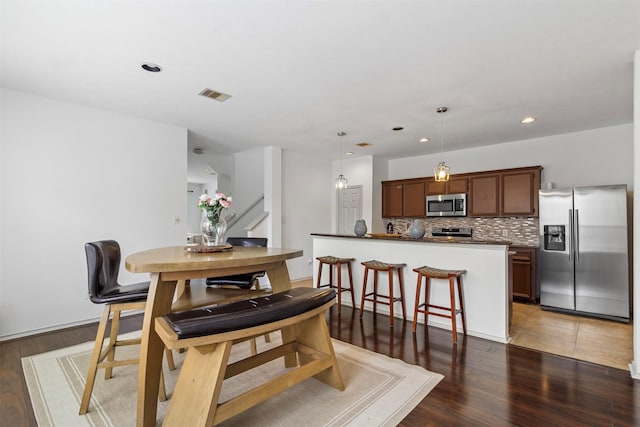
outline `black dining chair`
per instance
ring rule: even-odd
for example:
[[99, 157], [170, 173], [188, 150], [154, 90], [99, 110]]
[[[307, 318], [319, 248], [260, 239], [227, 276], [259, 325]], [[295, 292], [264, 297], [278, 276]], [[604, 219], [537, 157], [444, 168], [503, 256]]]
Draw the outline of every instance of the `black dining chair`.
[[[87, 413], [98, 369], [105, 369], [105, 379], [111, 378], [114, 367], [137, 364], [140, 359], [115, 360], [116, 348], [124, 346], [140, 344], [141, 340], [137, 339], [118, 340], [118, 331], [121, 312], [127, 310], [144, 310], [150, 283], [144, 282], [124, 286], [118, 283], [118, 276], [121, 259], [120, 245], [114, 239], [85, 243], [88, 272], [88, 287], [89, 299], [96, 304], [104, 304], [105, 308], [99, 323], [79, 412], [80, 416]], [[171, 352], [167, 350], [166, 355], [170, 369], [176, 369]], [[160, 400], [166, 400], [163, 380], [161, 380], [160, 389]], [[111, 318], [108, 344], [104, 347], [104, 342], [108, 323]]]
[[[259, 286], [258, 278], [265, 276], [265, 271], [234, 275], [206, 279], [207, 286], [236, 286], [242, 289], [250, 289], [255, 285], [258, 290]], [[228, 237], [226, 243], [233, 246], [254, 247], [266, 247], [268, 242], [268, 238], [256, 237]]]

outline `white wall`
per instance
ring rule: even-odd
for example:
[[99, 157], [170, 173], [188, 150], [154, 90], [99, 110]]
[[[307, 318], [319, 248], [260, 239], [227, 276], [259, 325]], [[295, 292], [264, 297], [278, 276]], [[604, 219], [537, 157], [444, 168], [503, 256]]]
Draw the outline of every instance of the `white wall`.
[[382, 187], [381, 182], [388, 180], [389, 161], [385, 159], [374, 157], [373, 162], [372, 196], [372, 226], [370, 232], [381, 233], [386, 231], [386, 223], [381, 219], [382, 205]]
[[[87, 270], [83, 244], [90, 241], [112, 238], [120, 242], [124, 257], [130, 253], [154, 247], [183, 244], [186, 231], [187, 130], [181, 128], [79, 105], [67, 103], [1, 88], [1, 204], [0, 339], [49, 329], [97, 318], [103, 308], [87, 300]], [[147, 275], [135, 275], [127, 272], [122, 265], [119, 281], [126, 284], [149, 279]], [[174, 225], [174, 215], [185, 219]]]
[[187, 216], [186, 220], [187, 228], [187, 233], [199, 234], [201, 233], [200, 224], [202, 217], [202, 210], [198, 207], [199, 203], [199, 197], [204, 191], [204, 185], [202, 184], [188, 183], [187, 188]]
[[[230, 175], [222, 174], [218, 173], [215, 177], [215, 181], [212, 182], [216, 185], [211, 184], [210, 188], [213, 188], [218, 191], [228, 194], [232, 193], [232, 181]], [[229, 168], [233, 169], [233, 165]]]
[[283, 216], [282, 189], [282, 149], [279, 147], [268, 147], [264, 149], [264, 210], [270, 214], [266, 219], [268, 224], [269, 231], [267, 236], [272, 247], [283, 247], [283, 237], [282, 220]]
[[[629, 191], [633, 189], [633, 124], [625, 124], [616, 126], [513, 142], [459, 151], [445, 152], [443, 158], [451, 168], [451, 174], [539, 165], [544, 167], [542, 175], [543, 182], [552, 182], [554, 187], [564, 187], [615, 184], [628, 184]], [[440, 157], [440, 153], [433, 155], [428, 155], [389, 160], [389, 180], [417, 177], [432, 176], [432, 169], [424, 165], [436, 165]]]
[[[640, 380], [640, 284], [640, 209], [635, 208], [633, 222], [634, 226], [633, 245], [634, 249], [633, 264], [634, 275], [633, 282], [634, 342], [634, 359], [630, 366], [631, 376]], [[634, 142], [634, 149], [632, 157], [634, 166], [633, 170], [634, 174], [633, 178], [635, 185], [640, 187], [640, 78], [640, 50], [635, 52], [634, 61], [634, 132], [633, 136]], [[640, 192], [634, 192], [634, 206], [640, 206]]]
[[264, 194], [264, 148], [258, 148], [240, 152], [234, 154], [234, 175], [232, 181], [232, 187], [233, 206], [231, 210], [235, 212], [241, 212], [245, 209], [261, 195]]
[[[264, 171], [264, 148], [257, 148], [236, 153], [233, 155], [234, 173], [226, 184], [229, 189], [225, 194], [231, 194], [233, 199], [232, 206], [227, 210], [240, 215], [265, 192]], [[247, 223], [256, 218], [245, 217], [227, 230], [227, 237], [238, 236], [247, 236], [246, 231], [244, 229]], [[269, 237], [268, 235], [260, 236], [253, 234], [257, 237]], [[269, 247], [273, 243], [269, 240]], [[221, 186], [220, 190], [225, 192]]]
[[308, 156], [284, 149], [282, 159], [282, 179], [283, 185], [282, 198], [284, 215], [282, 220], [283, 228], [283, 247], [301, 249], [305, 252], [302, 257], [287, 261], [290, 276], [294, 280], [312, 277], [312, 265], [307, 262], [313, 258], [313, 254], [311, 233], [332, 233], [332, 213], [331, 196], [327, 192], [328, 187], [334, 188], [331, 166], [328, 161]]

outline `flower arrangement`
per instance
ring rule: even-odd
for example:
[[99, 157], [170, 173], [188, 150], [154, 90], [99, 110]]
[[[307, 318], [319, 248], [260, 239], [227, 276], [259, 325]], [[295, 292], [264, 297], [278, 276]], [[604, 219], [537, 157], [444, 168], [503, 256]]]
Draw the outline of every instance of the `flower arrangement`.
[[223, 209], [231, 207], [232, 201], [232, 197], [220, 192], [216, 192], [211, 198], [208, 194], [202, 194], [199, 198], [199, 203], [198, 205], [201, 209], [206, 211], [207, 216], [211, 221], [218, 222], [220, 218], [220, 215]]

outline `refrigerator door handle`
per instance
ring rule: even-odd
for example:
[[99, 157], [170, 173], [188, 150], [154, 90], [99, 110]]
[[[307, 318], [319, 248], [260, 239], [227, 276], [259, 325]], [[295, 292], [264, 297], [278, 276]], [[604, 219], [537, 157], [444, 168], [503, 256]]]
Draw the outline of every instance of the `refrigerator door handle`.
[[574, 230], [573, 225], [573, 210], [569, 208], [568, 212], [569, 218], [569, 234], [570, 232], [569, 239], [569, 262], [573, 261], [572, 260], [572, 256], [574, 251], [573, 242], [574, 244], [573, 238], [573, 234]]
[[575, 237], [575, 261], [579, 263], [580, 257], [580, 253], [579, 246], [580, 248], [579, 223], [579, 210], [575, 208], [574, 232], [573, 230]]

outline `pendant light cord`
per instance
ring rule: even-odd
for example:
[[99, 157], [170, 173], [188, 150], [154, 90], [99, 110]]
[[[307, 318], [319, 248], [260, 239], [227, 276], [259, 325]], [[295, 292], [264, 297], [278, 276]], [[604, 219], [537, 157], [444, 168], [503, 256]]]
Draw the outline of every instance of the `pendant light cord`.
[[342, 140], [344, 135], [345, 137], [346, 133], [343, 131], [341, 131], [336, 134], [339, 136], [339, 166], [340, 168], [339, 175], [342, 175], [343, 173], [342, 156]]
[[435, 111], [440, 114], [441, 120], [440, 133], [441, 147], [441, 151], [440, 162], [444, 161], [443, 160], [443, 148], [444, 142], [443, 144], [444, 135], [443, 137], [444, 131], [443, 132], [444, 124], [444, 113], [448, 112], [448, 107], [440, 107]]
[[339, 159], [340, 175], [344, 174], [343, 173], [342, 156], [342, 141], [343, 137], [342, 132], [340, 132], [338, 133], [339, 137]]
[[340, 190], [346, 188], [348, 183], [347, 179], [343, 176], [342, 147], [342, 137], [347, 133], [343, 131], [336, 133], [339, 137], [339, 174], [336, 180], [336, 188]]
[[443, 128], [444, 112], [442, 112], [440, 113], [441, 119], [440, 134], [441, 146], [441, 151], [440, 162], [444, 161], [443, 160]]

